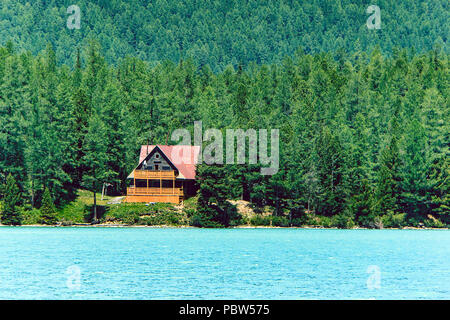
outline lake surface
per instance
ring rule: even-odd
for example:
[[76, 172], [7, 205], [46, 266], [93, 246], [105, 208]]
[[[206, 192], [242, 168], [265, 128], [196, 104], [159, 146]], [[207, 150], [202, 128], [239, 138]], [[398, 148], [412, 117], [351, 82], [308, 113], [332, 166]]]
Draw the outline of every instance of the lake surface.
[[214, 230], [182, 228], [70, 228], [0, 227], [0, 299], [450, 299], [450, 230], [339, 230], [295, 229], [220, 229]]

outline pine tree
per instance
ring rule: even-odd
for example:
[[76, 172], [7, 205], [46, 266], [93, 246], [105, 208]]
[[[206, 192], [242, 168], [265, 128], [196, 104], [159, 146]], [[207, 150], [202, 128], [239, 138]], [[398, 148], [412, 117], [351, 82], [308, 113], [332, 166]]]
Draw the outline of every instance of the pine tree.
[[363, 226], [367, 227], [371, 226], [371, 221], [372, 223], [374, 219], [373, 202], [373, 191], [368, 182], [367, 179], [363, 179], [359, 184], [359, 190], [354, 190], [355, 194], [351, 197], [349, 201], [348, 208], [349, 212], [355, 217], [355, 222]]
[[394, 213], [398, 213], [400, 209], [399, 202], [399, 198], [401, 194], [401, 184], [400, 161], [397, 138], [392, 135], [389, 145], [382, 150], [380, 161], [380, 168], [378, 174], [377, 188], [375, 198], [376, 198], [375, 209], [378, 215], [383, 215], [390, 212]]
[[401, 198], [401, 203], [402, 211], [416, 217], [421, 215], [424, 217], [431, 213], [430, 201], [428, 193], [430, 181], [428, 175], [427, 177], [430, 159], [426, 142], [426, 137], [424, 128], [417, 120], [413, 120], [406, 129], [405, 138], [405, 149], [402, 156], [402, 162], [401, 166], [402, 176], [401, 186], [402, 190]]
[[113, 186], [113, 190], [119, 193], [126, 190], [126, 178], [129, 174], [128, 170], [126, 154], [127, 148], [127, 134], [126, 119], [129, 115], [126, 111], [122, 109], [123, 101], [120, 95], [118, 84], [114, 79], [110, 79], [105, 89], [103, 100], [102, 122], [105, 123], [105, 139], [104, 143], [106, 146], [108, 160], [106, 164], [107, 169], [104, 176], [105, 180]]
[[230, 191], [227, 182], [227, 172], [223, 165], [200, 165], [198, 169], [198, 176], [200, 183], [198, 205], [198, 215], [193, 220], [193, 224], [196, 226], [211, 227], [229, 226], [237, 216], [236, 207], [227, 201], [228, 195]]
[[19, 188], [14, 177], [10, 173], [6, 180], [6, 184], [3, 188], [4, 195], [2, 200], [1, 211], [1, 223], [5, 225], [20, 225], [22, 221], [20, 211], [19, 213], [18, 207], [20, 204], [21, 197], [20, 195]]
[[438, 215], [442, 222], [446, 223], [447, 225], [450, 224], [450, 161], [448, 157], [444, 159], [441, 159], [438, 163], [433, 166], [432, 170], [433, 170], [430, 177], [432, 189], [430, 190], [431, 198], [431, 202], [432, 212]]
[[40, 209], [41, 215], [42, 223], [45, 224], [51, 225], [56, 223], [57, 222], [56, 209], [54, 204], [52, 198], [49, 188], [46, 188], [43, 194], [42, 204]]
[[100, 189], [105, 180], [108, 168], [107, 167], [108, 158], [106, 140], [107, 142], [106, 131], [106, 126], [101, 117], [101, 109], [97, 107], [93, 111], [93, 113], [89, 122], [89, 129], [84, 141], [83, 148], [84, 146], [84, 152], [83, 163], [86, 169], [86, 170], [83, 176], [83, 186], [87, 189], [93, 192], [94, 205], [93, 206], [93, 221], [94, 223], [98, 221], [97, 210], [97, 201], [96, 194]]
[[345, 158], [342, 147], [338, 138], [334, 135], [333, 135], [328, 127], [324, 127], [318, 137], [315, 148], [315, 152], [317, 156], [317, 174], [319, 185], [317, 212], [324, 215], [333, 215], [338, 214], [343, 211], [345, 203], [346, 195], [348, 191], [345, 182]]

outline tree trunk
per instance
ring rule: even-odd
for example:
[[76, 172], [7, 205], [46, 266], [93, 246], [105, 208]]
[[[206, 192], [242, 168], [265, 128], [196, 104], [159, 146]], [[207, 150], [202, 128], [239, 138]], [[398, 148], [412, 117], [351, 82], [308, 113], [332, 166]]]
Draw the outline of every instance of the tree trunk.
[[97, 223], [97, 211], [96, 196], [95, 187], [95, 183], [93, 183], [93, 187], [94, 199], [94, 223]]
[[32, 208], [36, 207], [35, 206], [35, 196], [34, 183], [34, 179], [32, 176], [31, 185], [31, 200]]

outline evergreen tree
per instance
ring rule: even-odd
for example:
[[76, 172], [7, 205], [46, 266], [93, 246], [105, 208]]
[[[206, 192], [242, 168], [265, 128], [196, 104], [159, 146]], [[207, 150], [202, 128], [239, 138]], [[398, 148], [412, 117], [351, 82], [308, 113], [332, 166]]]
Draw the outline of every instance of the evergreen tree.
[[1, 223], [5, 225], [20, 225], [22, 221], [21, 215], [18, 207], [20, 204], [20, 192], [18, 186], [14, 177], [10, 173], [6, 180], [6, 184], [3, 188], [3, 197], [1, 207]]
[[390, 212], [394, 213], [398, 213], [401, 208], [399, 205], [399, 199], [402, 192], [401, 185], [400, 161], [397, 138], [392, 135], [389, 145], [385, 147], [381, 154], [380, 161], [380, 169], [379, 169], [377, 186], [375, 198], [376, 199], [375, 208], [378, 215], [383, 215]]
[[413, 120], [407, 128], [405, 136], [405, 149], [402, 158], [402, 175], [401, 188], [403, 192], [401, 195], [401, 201], [402, 211], [413, 216], [423, 215], [425, 217], [431, 212], [429, 195], [428, 194], [430, 179], [427, 177], [429, 165], [429, 159], [428, 149], [426, 143], [426, 137], [424, 128], [417, 120]]
[[98, 221], [97, 208], [97, 201], [96, 194], [101, 188], [108, 174], [107, 162], [108, 164], [107, 146], [106, 127], [101, 118], [101, 112], [100, 108], [95, 108], [89, 122], [89, 128], [83, 145], [84, 151], [83, 163], [86, 169], [86, 171], [83, 176], [83, 186], [87, 189], [93, 192], [94, 205], [93, 206], [93, 221], [94, 223]]
[[[203, 128], [234, 129], [280, 129], [279, 172], [273, 176], [260, 176], [260, 165], [234, 165], [199, 167], [199, 213], [195, 219], [201, 225], [231, 225], [239, 221], [228, 200], [246, 199], [257, 212], [269, 210], [281, 221], [289, 212], [291, 220], [325, 221], [341, 226], [350, 226], [353, 216], [360, 225], [371, 226], [374, 219], [387, 221], [396, 213], [407, 213], [408, 222], [415, 224], [436, 218], [447, 224], [449, 208], [449, 112], [446, 79], [448, 72], [448, 54], [439, 49], [422, 55], [397, 49], [392, 56], [385, 50], [327, 53], [315, 54], [315, 50], [335, 47], [334, 41], [323, 41], [323, 47], [317, 46], [318, 39], [311, 33], [303, 48], [290, 58], [276, 53], [277, 62], [270, 65], [247, 64], [249, 55], [258, 61], [272, 60], [264, 47], [252, 40], [250, 47], [230, 45], [227, 52], [238, 52], [228, 67], [218, 44], [209, 48], [208, 41], [200, 41], [194, 51], [202, 55], [202, 62], [179, 58], [183, 54], [170, 54], [173, 44], [166, 44], [156, 50], [166, 50], [169, 60], [161, 62], [157, 58], [162, 52], [143, 52], [146, 45], [129, 30], [124, 30], [139, 49], [138, 56], [154, 59], [149, 64], [137, 57], [124, 58], [115, 65], [106, 63], [114, 59], [115, 53], [108, 49], [103, 58], [99, 44], [90, 43], [86, 51], [74, 50], [66, 55], [58, 45], [39, 44], [42, 51], [36, 56], [18, 51], [12, 43], [0, 48], [0, 181], [3, 186], [9, 173], [15, 178], [25, 207], [40, 207], [46, 185], [51, 190], [56, 207], [73, 200], [78, 188], [100, 191], [103, 183], [114, 183], [113, 192], [118, 195], [125, 193], [128, 173], [136, 166], [136, 157], [142, 144], [171, 144], [169, 137], [173, 129], [186, 128], [191, 131], [193, 120], [203, 120]], [[180, 33], [174, 46], [188, 50], [189, 45]], [[65, 58], [75, 61], [74, 69], [58, 63]], [[114, 39], [113, 48], [126, 53], [119, 40]], [[223, 59], [210, 68], [204, 62]], [[150, 41], [160, 41], [147, 34], [140, 34]], [[205, 56], [212, 49], [216, 58]], [[360, 48], [365, 48], [364, 39], [360, 38]], [[234, 70], [240, 58], [244, 62]], [[321, 220], [323, 214], [332, 218]], [[94, 220], [98, 218], [94, 205]]]
[[40, 209], [41, 215], [42, 223], [45, 224], [51, 225], [56, 223], [57, 222], [56, 209], [54, 204], [52, 198], [49, 188], [45, 188], [45, 190], [43, 194], [42, 204]]
[[198, 206], [198, 213], [193, 222], [194, 226], [209, 227], [216, 227], [223, 226], [228, 227], [237, 217], [236, 207], [227, 201], [227, 196], [229, 192], [227, 184], [227, 172], [223, 166], [215, 165], [200, 165], [198, 169], [198, 175], [200, 183]]
[[318, 205], [317, 209], [319, 214], [328, 215], [333, 215], [338, 214], [343, 211], [345, 203], [347, 188], [345, 184], [345, 160], [342, 148], [338, 138], [332, 134], [328, 127], [324, 127], [319, 135], [316, 144], [315, 149], [317, 164], [317, 174], [319, 186], [319, 192], [317, 201]]

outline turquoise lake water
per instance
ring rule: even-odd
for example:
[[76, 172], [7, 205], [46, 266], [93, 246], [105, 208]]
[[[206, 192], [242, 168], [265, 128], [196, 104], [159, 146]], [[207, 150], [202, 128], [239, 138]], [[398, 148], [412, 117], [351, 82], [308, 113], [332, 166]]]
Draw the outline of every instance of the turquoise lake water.
[[221, 229], [213, 230], [182, 228], [70, 228], [2, 227], [0, 231], [0, 299], [450, 299], [450, 230], [345, 230], [289, 229]]

